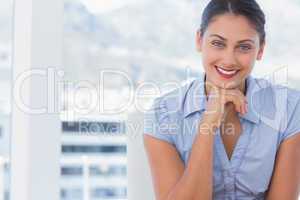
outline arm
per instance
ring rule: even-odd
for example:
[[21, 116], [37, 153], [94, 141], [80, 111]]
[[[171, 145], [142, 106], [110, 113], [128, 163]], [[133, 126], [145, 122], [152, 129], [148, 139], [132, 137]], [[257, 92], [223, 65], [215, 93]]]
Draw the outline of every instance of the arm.
[[187, 166], [184, 170], [184, 165], [177, 151], [173, 145], [150, 136], [144, 135], [144, 141], [145, 147], [150, 165], [156, 198], [158, 200], [211, 200], [212, 196], [213, 152], [213, 134], [200, 129], [200, 131], [197, 135], [193, 144], [189, 161]]
[[269, 189], [268, 188], [266, 200], [298, 200], [299, 191], [300, 187], [300, 134], [297, 134], [283, 141], [279, 148], [276, 158], [274, 171]]
[[236, 89], [223, 89], [216, 87], [212, 87], [208, 96], [208, 101], [205, 110], [198, 128], [198, 132], [193, 143], [188, 163], [186, 167], [185, 167], [174, 146], [165, 141], [161, 141], [150, 136], [145, 136], [144, 139], [145, 148], [148, 155], [156, 197], [157, 200], [212, 200], [213, 196], [213, 154], [214, 134], [217, 128], [220, 127], [222, 119], [224, 118], [226, 111], [232, 108], [243, 114], [246, 112], [246, 98], [240, 90]]

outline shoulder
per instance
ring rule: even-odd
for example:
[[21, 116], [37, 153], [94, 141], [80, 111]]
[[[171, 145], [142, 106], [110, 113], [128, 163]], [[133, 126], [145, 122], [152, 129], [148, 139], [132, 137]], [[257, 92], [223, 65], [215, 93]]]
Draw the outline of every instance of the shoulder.
[[298, 125], [300, 130], [300, 91], [298, 90], [282, 84], [277, 84], [268, 80], [260, 78], [252, 78], [255, 83], [256, 87], [252, 92], [252, 97], [256, 105], [255, 108], [256, 112], [259, 113], [260, 118], [263, 122], [276, 129], [282, 134], [280, 139], [283, 139], [288, 136], [291, 135], [298, 130]]
[[196, 80], [190, 80], [192, 81], [184, 82], [180, 83], [180, 84], [177, 88], [170, 91], [154, 99], [154, 100], [150, 109], [155, 115], [157, 118], [159, 122], [173, 121], [177, 119], [175, 118], [180, 118], [182, 115], [187, 98], [187, 95], [191, 88], [195, 83]]
[[180, 123], [181, 122], [183, 109], [185, 102], [186, 95], [195, 81], [191, 81], [181, 85], [177, 88], [164, 94], [159, 97], [155, 98], [151, 106], [144, 115], [144, 133], [151, 135], [161, 140], [163, 140], [172, 144], [176, 144], [177, 138], [181, 128]]
[[252, 91], [252, 95], [255, 96], [256, 95], [258, 99], [259, 99], [261, 104], [264, 104], [265, 108], [269, 108], [268, 104], [269, 105], [273, 105], [275, 109], [280, 110], [285, 109], [285, 110], [289, 109], [290, 110], [294, 108], [300, 101], [300, 91], [298, 90], [282, 84], [278, 84], [262, 78], [253, 78], [253, 82], [254, 81], [256, 86], [254, 90]]
[[[283, 94], [286, 93], [286, 95], [289, 95], [289, 97], [297, 97], [295, 98], [299, 100], [300, 96], [300, 90], [298, 90], [282, 84], [262, 78], [258, 78], [252, 77], [252, 81], [254, 81], [257, 86], [257, 89], [261, 91], [265, 92], [265, 94], [269, 94], [273, 95], [279, 93]], [[271, 97], [273, 97], [272, 95]]]

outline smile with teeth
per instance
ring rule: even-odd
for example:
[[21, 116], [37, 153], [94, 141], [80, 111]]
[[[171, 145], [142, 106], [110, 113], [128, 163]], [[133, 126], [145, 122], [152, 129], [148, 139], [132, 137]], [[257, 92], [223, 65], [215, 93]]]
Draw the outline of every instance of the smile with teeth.
[[215, 66], [219, 73], [220, 71], [221, 74], [228, 75], [232, 75], [236, 74], [239, 70], [226, 70], [217, 66]]

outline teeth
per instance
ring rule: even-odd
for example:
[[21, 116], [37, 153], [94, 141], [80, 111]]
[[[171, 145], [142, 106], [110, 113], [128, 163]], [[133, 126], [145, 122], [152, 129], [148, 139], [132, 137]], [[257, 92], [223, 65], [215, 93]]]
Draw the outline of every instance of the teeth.
[[236, 70], [232, 70], [228, 71], [221, 68], [217, 67], [217, 70], [222, 73], [228, 75], [232, 75], [236, 73], [238, 71]]

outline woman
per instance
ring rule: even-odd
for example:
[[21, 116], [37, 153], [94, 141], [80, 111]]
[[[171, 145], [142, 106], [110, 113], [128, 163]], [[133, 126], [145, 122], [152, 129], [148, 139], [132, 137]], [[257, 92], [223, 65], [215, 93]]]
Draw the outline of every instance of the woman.
[[300, 133], [300, 109], [300, 92], [281, 86], [274, 85], [263, 79], [254, 78], [250, 75], [256, 60], [262, 59], [265, 43], [265, 15], [255, 0], [211, 0], [205, 9], [202, 18], [202, 24], [196, 35], [196, 42], [198, 50], [201, 54], [205, 73], [201, 77], [182, 87], [156, 99], [153, 106], [145, 116], [144, 142], [149, 161], [157, 200], [241, 200], [259, 199], [276, 200], [296, 200], [299, 192], [300, 172]]

